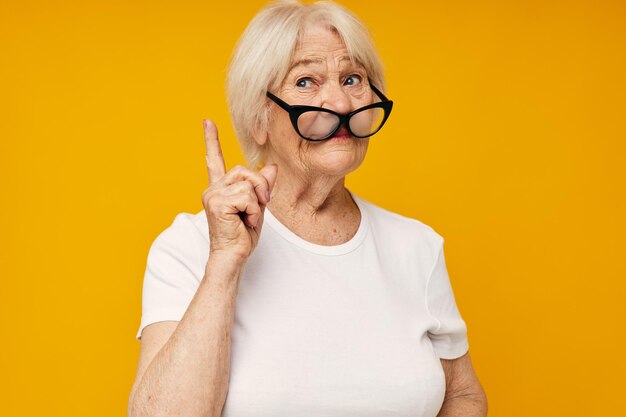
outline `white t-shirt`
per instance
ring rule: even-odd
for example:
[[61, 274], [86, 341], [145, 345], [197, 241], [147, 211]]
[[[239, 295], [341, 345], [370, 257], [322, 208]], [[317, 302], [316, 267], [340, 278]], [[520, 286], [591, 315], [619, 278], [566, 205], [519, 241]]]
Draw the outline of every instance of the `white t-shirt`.
[[[441, 407], [445, 392], [445, 378], [439, 358], [454, 359], [468, 352], [466, 325], [458, 311], [445, 264], [442, 236], [420, 221], [389, 212], [353, 195], [361, 213], [361, 224], [352, 239], [337, 246], [322, 246], [305, 241], [282, 224], [266, 209], [263, 230], [257, 247], [246, 263], [240, 279], [232, 336], [230, 382], [222, 417], [385, 417], [435, 417]], [[207, 219], [203, 211], [196, 214], [179, 213], [172, 225], [157, 237], [149, 252], [143, 290], [143, 310], [138, 339], [144, 326], [159, 321], [181, 319], [203, 277], [209, 251]]]

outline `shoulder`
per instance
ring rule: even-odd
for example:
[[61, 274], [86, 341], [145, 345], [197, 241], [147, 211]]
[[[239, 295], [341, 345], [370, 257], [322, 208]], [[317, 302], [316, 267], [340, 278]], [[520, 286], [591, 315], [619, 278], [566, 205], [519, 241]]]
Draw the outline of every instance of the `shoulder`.
[[416, 247], [421, 250], [429, 252], [435, 255], [443, 245], [444, 239], [434, 228], [417, 219], [393, 212], [361, 198], [357, 196], [353, 195], [359, 207], [367, 212], [368, 220], [374, 236], [377, 240], [381, 239], [391, 241], [396, 245], [406, 245], [414, 250]]
[[177, 214], [170, 225], [163, 230], [154, 241], [187, 242], [191, 239], [196, 239], [200, 240], [204, 239], [208, 240], [207, 220], [203, 211], [194, 214], [185, 212]]
[[184, 259], [191, 262], [202, 262], [200, 254], [205, 253], [209, 242], [207, 223], [206, 217], [203, 211], [195, 214], [183, 212], [176, 215], [170, 225], [157, 235], [152, 244], [150, 249], [149, 258], [156, 260], [163, 259], [163, 255], [168, 255], [180, 259]]
[[176, 215], [171, 223], [157, 235], [150, 248], [147, 259], [147, 263], [144, 275], [142, 303], [142, 316], [140, 328], [136, 337], [140, 338], [144, 327], [152, 323], [163, 321], [179, 321], [194, 295], [203, 277], [208, 256], [208, 231], [202, 232], [203, 212], [198, 214], [182, 213]]

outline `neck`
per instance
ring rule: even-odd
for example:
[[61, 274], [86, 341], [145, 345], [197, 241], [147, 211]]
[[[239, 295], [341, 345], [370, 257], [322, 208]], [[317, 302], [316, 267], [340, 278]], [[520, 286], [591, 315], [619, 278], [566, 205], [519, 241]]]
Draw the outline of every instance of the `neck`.
[[299, 219], [298, 223], [305, 222], [309, 220], [315, 221], [319, 217], [333, 216], [339, 212], [345, 212], [347, 208], [355, 208], [354, 202], [345, 188], [345, 177], [309, 176], [300, 176], [282, 173], [279, 167], [276, 181], [268, 207], [275, 216], [288, 219]]
[[[283, 224], [293, 232], [302, 238], [310, 242], [323, 245], [337, 245], [348, 241], [354, 236], [360, 224], [361, 214], [358, 207], [345, 187], [345, 173], [339, 173], [335, 175], [291, 167], [284, 161], [276, 161], [279, 167], [276, 180], [268, 207], [272, 214]], [[268, 158], [268, 163], [275, 162]]]

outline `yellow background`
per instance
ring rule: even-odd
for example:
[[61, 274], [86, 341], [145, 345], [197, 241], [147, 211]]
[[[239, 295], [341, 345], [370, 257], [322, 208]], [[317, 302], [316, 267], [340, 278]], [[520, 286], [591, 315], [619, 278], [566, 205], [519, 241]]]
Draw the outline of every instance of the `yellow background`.
[[[626, 95], [626, 3], [619, 1], [353, 1], [342, 1], [368, 24], [387, 68], [388, 96], [395, 101], [394, 111], [384, 130], [372, 139], [366, 163], [348, 179], [349, 188], [372, 202], [427, 223], [445, 237], [448, 267], [459, 307], [469, 327], [470, 353], [489, 398], [490, 416], [612, 416], [623, 412], [625, 288], [624, 156]], [[207, 1], [1, 1], [0, 6], [0, 131], [2, 320], [0, 410], [2, 416], [122, 416], [125, 410], [140, 347], [134, 336], [139, 326], [142, 281], [149, 244], [181, 212], [201, 211], [200, 194], [207, 184], [201, 119], [212, 117], [219, 127], [228, 165], [242, 162], [227, 112], [224, 89], [225, 70], [236, 39], [264, 1], [211, 2]]]

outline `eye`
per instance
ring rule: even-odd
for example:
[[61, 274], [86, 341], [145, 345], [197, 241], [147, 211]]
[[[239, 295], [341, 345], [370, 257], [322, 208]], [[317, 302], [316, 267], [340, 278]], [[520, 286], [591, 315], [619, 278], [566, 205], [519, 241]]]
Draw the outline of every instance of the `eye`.
[[352, 74], [347, 77], [344, 83], [345, 85], [349, 85], [349, 86], [358, 84], [362, 81], [362, 77], [356, 74]]
[[312, 86], [312, 79], [308, 77], [306, 77], [299, 79], [296, 83], [296, 87], [301, 88], [308, 88]]

